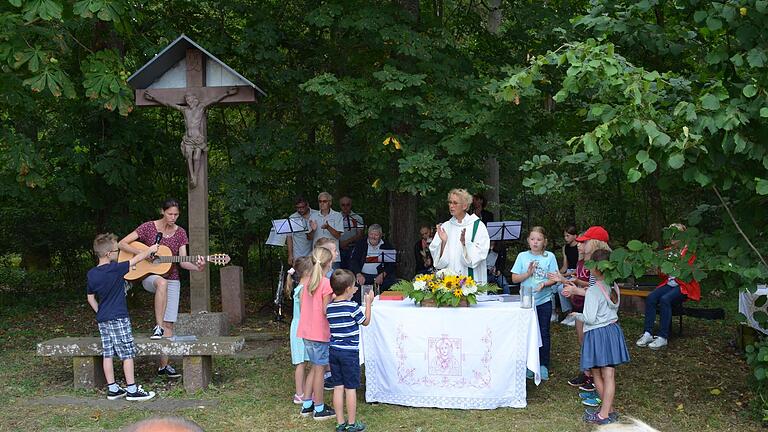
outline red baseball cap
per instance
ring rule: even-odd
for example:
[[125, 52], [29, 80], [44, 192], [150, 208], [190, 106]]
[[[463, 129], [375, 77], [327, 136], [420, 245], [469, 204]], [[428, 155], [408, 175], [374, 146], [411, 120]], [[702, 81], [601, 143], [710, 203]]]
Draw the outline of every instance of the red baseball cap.
[[597, 240], [602, 241], [607, 243], [609, 240], [609, 235], [607, 231], [601, 226], [592, 226], [586, 230], [583, 234], [576, 238], [576, 241], [581, 242], [592, 240]]

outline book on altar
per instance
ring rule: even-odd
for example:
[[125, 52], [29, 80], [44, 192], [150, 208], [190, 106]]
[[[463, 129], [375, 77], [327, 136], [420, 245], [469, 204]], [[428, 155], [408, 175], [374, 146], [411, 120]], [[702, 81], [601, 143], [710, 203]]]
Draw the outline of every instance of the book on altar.
[[404, 297], [403, 293], [395, 291], [384, 291], [380, 293], [379, 298], [381, 300], [402, 300], [405, 298]]

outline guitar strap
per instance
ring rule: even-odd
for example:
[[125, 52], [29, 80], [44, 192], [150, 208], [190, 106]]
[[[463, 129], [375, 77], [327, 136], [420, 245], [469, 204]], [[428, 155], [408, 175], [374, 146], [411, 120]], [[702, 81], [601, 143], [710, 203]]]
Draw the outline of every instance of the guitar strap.
[[[472, 235], [471, 240], [471, 242], [474, 242], [475, 238], [478, 229], [479, 223], [482, 221], [478, 218], [474, 223]], [[473, 268], [469, 267], [468, 270], [468, 276], [473, 278], [474, 280], [474, 273]]]

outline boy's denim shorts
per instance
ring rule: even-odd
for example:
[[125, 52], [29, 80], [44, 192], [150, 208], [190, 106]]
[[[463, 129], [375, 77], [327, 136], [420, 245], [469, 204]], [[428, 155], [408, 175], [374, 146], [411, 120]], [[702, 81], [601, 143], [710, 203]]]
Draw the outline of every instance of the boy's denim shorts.
[[329, 342], [321, 342], [304, 339], [305, 350], [310, 362], [315, 365], [325, 366], [329, 364]]

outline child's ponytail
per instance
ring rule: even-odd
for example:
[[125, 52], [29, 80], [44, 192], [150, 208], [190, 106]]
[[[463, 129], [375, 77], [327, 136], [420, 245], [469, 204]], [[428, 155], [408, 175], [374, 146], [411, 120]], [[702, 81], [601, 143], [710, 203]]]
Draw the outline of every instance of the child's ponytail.
[[312, 253], [312, 263], [310, 279], [308, 288], [311, 295], [313, 295], [320, 283], [324, 274], [324, 269], [333, 258], [332, 253], [327, 249], [323, 247], [316, 247]]
[[312, 261], [311, 257], [301, 257], [295, 259], [293, 268], [289, 269], [286, 278], [284, 293], [289, 300], [292, 296], [293, 290], [292, 291], [294, 280], [301, 280], [311, 269], [312, 265]]

